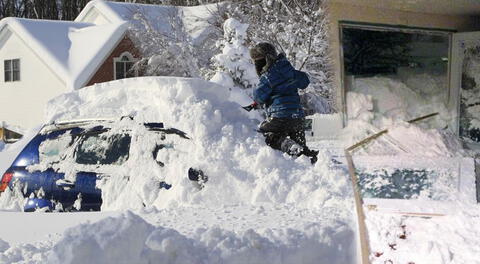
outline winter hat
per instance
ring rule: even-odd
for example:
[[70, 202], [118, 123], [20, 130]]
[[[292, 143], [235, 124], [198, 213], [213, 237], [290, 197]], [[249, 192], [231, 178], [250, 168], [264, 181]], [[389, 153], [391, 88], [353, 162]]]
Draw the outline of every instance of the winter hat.
[[267, 71], [270, 66], [274, 63], [278, 56], [277, 52], [275, 48], [272, 44], [264, 42], [263, 42], [256, 45], [252, 48], [250, 50], [250, 57], [255, 61], [256, 67], [259, 61], [261, 61], [265, 60], [265, 65], [259, 69], [259, 67], [257, 67], [257, 72], [259, 75], [264, 72]]
[[250, 55], [253, 60], [257, 60], [265, 58], [266, 59], [271, 58], [276, 59], [277, 55], [277, 53], [275, 48], [272, 44], [265, 42], [263, 42], [256, 45], [252, 48], [250, 50]]

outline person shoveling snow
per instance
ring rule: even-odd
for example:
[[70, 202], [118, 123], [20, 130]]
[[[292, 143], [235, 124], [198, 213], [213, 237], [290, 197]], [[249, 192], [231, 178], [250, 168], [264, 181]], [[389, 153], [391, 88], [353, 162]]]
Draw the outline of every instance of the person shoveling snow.
[[293, 156], [299, 156], [304, 155], [310, 158], [313, 165], [317, 160], [318, 151], [311, 150], [306, 146], [304, 120], [305, 115], [300, 102], [300, 97], [298, 93], [298, 89], [304, 89], [308, 86], [310, 82], [307, 74], [294, 69], [283, 53], [277, 54], [275, 47], [269, 43], [259, 43], [250, 50], [250, 55], [255, 65], [256, 71], [260, 79], [259, 83], [254, 92], [254, 101], [251, 105], [244, 107], [247, 111], [260, 108], [260, 105], [265, 105], [267, 116], [266, 120], [260, 124], [258, 131], [264, 134], [266, 144], [274, 149], [279, 150]]

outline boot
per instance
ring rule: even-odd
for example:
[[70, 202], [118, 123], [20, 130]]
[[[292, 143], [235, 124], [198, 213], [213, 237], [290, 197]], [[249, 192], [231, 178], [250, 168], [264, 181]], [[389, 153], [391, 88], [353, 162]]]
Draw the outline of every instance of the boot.
[[316, 163], [318, 159], [317, 156], [319, 152], [320, 151], [312, 150], [311, 150], [306, 147], [305, 147], [303, 151], [299, 154], [309, 157], [312, 164], [314, 164]]
[[296, 142], [289, 138], [286, 138], [282, 141], [281, 146], [281, 150], [286, 153], [292, 156], [300, 156], [302, 152], [303, 152], [305, 148], [301, 146]]

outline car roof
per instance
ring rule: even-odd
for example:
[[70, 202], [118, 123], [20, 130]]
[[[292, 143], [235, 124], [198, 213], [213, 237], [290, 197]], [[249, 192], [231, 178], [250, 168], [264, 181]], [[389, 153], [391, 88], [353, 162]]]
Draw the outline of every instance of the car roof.
[[[100, 128], [108, 128], [109, 124], [113, 124], [125, 118], [133, 119], [134, 118], [129, 116], [125, 116], [118, 119], [105, 118], [91, 119], [85, 119], [69, 120], [55, 121], [46, 125], [40, 130], [39, 134], [45, 134], [57, 131], [63, 130], [67, 130], [75, 128], [87, 127], [97, 131]], [[157, 131], [170, 131], [181, 132], [182, 136], [186, 134], [179, 130], [172, 128], [164, 129], [164, 124], [161, 122], [148, 122], [142, 124], [150, 130]]]
[[97, 124], [99, 125], [101, 124], [112, 123], [115, 121], [112, 119], [80, 119], [76, 120], [72, 120], [54, 121], [51, 123], [47, 124], [43, 126], [39, 133], [44, 134], [56, 131], [62, 130], [66, 130], [79, 127], [85, 126], [89, 126]]

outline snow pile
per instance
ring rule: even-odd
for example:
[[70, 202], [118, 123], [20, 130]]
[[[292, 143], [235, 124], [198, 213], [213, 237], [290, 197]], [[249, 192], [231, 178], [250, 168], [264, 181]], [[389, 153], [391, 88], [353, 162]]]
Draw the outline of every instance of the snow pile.
[[[178, 139], [172, 142], [174, 149], [159, 153], [161, 160], [165, 161], [164, 169], [154, 163], [152, 158], [139, 158], [111, 172], [112, 177], [101, 183], [103, 203], [102, 210], [111, 210], [149, 206], [164, 208], [173, 206], [206, 204], [211, 206], [227, 204], [286, 203], [294, 203], [301, 207], [316, 208], [344, 203], [350, 193], [346, 172], [332, 167], [329, 156], [325, 153], [320, 153], [318, 162], [312, 167], [308, 159], [304, 157], [294, 159], [265, 145], [263, 136], [255, 132], [257, 121], [250, 119], [237, 103], [227, 101], [228, 91], [223, 87], [210, 82], [195, 79], [159, 77], [129, 79], [97, 85], [63, 95], [51, 101], [48, 110], [48, 120], [62, 120], [74, 118], [115, 117], [130, 115], [135, 117], [134, 122], [162, 122], [168, 127], [174, 127], [187, 133], [193, 139], [189, 140]], [[203, 170], [210, 178], [205, 188], [200, 191], [188, 181], [187, 172], [190, 167]], [[130, 152], [150, 154], [158, 139], [150, 138], [147, 145], [134, 149]], [[174, 186], [169, 190], [159, 190], [154, 183], [164, 181]], [[140, 130], [132, 134], [140, 136], [144, 132]], [[68, 172], [73, 166], [68, 166], [62, 170]]]
[[[86, 262], [105, 263], [262, 263], [267, 259], [273, 263], [317, 263], [319, 258], [335, 264], [351, 263], [354, 258], [354, 235], [351, 219], [351, 192], [346, 170], [332, 165], [329, 155], [321, 150], [318, 161], [313, 167], [308, 158], [302, 157], [295, 159], [265, 145], [263, 136], [255, 131], [258, 120], [251, 119], [238, 103], [229, 101], [229, 91], [220, 85], [197, 79], [165, 77], [142, 77], [122, 80], [95, 85], [59, 96], [49, 103], [47, 121], [89, 118], [109, 118], [120, 120], [120, 116], [131, 115], [134, 119], [125, 118], [115, 124], [109, 134], [129, 127], [132, 140], [129, 159], [121, 166], [102, 166], [108, 176], [96, 184], [102, 191], [103, 211], [135, 209], [140, 216], [128, 213], [91, 224], [85, 224], [69, 229], [58, 239], [50, 240], [46, 243], [3, 245], [4, 250], [0, 253], [0, 263], [26, 262], [31, 263], [82, 263]], [[143, 122], [163, 122], [166, 128], [174, 127], [183, 131], [192, 139], [155, 136], [143, 128]], [[203, 170], [210, 179], [201, 190], [188, 179], [187, 171], [191, 167]], [[66, 173], [66, 177], [74, 176], [75, 170], [82, 170], [82, 165], [67, 162], [55, 168]], [[159, 143], [172, 147], [162, 149], [156, 157], [152, 157], [152, 149]], [[172, 185], [169, 190], [158, 188], [160, 180]], [[158, 165], [155, 160], [164, 162], [164, 168]], [[43, 169], [41, 164], [32, 169]], [[134, 144], [136, 140], [145, 144]]]
[[450, 113], [446, 108], [447, 101], [445, 83], [431, 75], [425, 74], [419, 74], [408, 77], [405, 81], [396, 80], [392, 78], [384, 77], [360, 78], [355, 80], [354, 88], [354, 92], [372, 96], [372, 110], [375, 114], [375, 124], [379, 126], [390, 121], [381, 119], [404, 120], [409, 120], [414, 118], [432, 113], [438, 112], [441, 114], [434, 119], [424, 121], [429, 127], [442, 128], [447, 126], [452, 118]]
[[[441, 130], [451, 123], [451, 115], [445, 105], [445, 99], [442, 93], [436, 93], [438, 86], [435, 78], [424, 74], [411, 77], [405, 82], [412, 84], [409, 86], [400, 81], [385, 77], [378, 77], [358, 79], [355, 82], [355, 92], [347, 93], [348, 125], [342, 133], [345, 146], [349, 146], [383, 129], [388, 128], [389, 132], [360, 150], [359, 153], [373, 155], [388, 155], [421, 153], [427, 157], [444, 156], [450, 157], [465, 155], [462, 145], [456, 136], [448, 130]], [[410, 124], [405, 121], [439, 111], [439, 115], [420, 122], [416, 124]], [[424, 89], [420, 89], [419, 83], [427, 84]], [[417, 87], [415, 89], [409, 87]]]
[[269, 229], [255, 231], [251, 229], [240, 232], [234, 232], [218, 227], [196, 229], [189, 237], [173, 229], [152, 225], [139, 216], [128, 211], [119, 216], [110, 217], [92, 224], [83, 224], [66, 230], [62, 238], [53, 245], [36, 246], [27, 244], [11, 246], [0, 239], [0, 261], [7, 263], [26, 261], [30, 263], [137, 263], [183, 263], [263, 263], [267, 258], [270, 263], [317, 263], [319, 258], [334, 264], [352, 263], [353, 257], [350, 249], [338, 245], [352, 239], [353, 232], [340, 223], [324, 222], [330, 226], [326, 229], [319, 223], [306, 226], [304, 231], [289, 229]]

